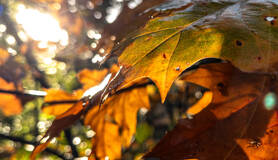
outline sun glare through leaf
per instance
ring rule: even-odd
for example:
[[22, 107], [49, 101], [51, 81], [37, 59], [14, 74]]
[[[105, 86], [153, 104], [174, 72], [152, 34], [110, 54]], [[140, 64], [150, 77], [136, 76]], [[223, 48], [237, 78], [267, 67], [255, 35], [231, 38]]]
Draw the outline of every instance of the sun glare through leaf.
[[37, 41], [46, 42], [53, 42], [57, 43], [59, 42], [62, 46], [66, 46], [68, 43], [68, 32], [61, 28], [59, 22], [51, 15], [40, 11], [35, 9], [27, 8], [23, 5], [22, 4], [17, 6], [17, 12], [15, 15], [16, 20], [18, 24], [20, 24], [28, 36], [32, 39]]

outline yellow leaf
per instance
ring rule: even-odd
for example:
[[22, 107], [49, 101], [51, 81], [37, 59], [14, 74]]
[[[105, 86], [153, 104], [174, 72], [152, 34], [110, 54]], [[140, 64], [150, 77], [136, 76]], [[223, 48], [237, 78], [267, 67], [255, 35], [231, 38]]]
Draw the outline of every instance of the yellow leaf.
[[120, 159], [121, 157], [121, 153], [122, 147], [126, 147], [130, 145], [132, 137], [136, 130], [136, 118], [137, 113], [140, 108], [145, 108], [149, 109], [149, 102], [147, 92], [145, 87], [123, 92], [119, 95], [115, 95], [107, 99], [100, 109], [96, 106], [89, 111], [85, 118], [84, 123], [91, 126], [91, 127], [96, 133], [95, 137], [92, 138], [94, 152], [98, 158], [104, 159], [107, 155], [111, 160]]
[[[269, 1], [258, 2], [250, 3], [246, 1], [235, 1], [225, 2], [200, 0], [202, 1], [190, 1], [182, 3], [184, 6], [164, 8], [161, 6], [156, 9], [161, 12], [158, 17], [150, 19], [145, 26], [140, 29], [125, 40], [122, 47], [118, 47], [120, 51], [118, 60], [120, 64], [126, 69], [123, 84], [128, 83], [138, 78], [147, 77], [153, 80], [160, 92], [162, 101], [164, 101], [169, 90], [175, 79], [185, 70], [200, 61], [209, 58], [218, 58], [229, 61], [242, 71], [251, 72], [267, 72], [276, 73], [278, 60], [278, 54], [277, 27], [268, 24], [264, 18], [268, 15], [277, 15], [276, 5]], [[176, 4], [172, 0], [168, 2]], [[176, 9], [180, 7], [183, 10]], [[171, 6], [174, 4], [167, 4]]]

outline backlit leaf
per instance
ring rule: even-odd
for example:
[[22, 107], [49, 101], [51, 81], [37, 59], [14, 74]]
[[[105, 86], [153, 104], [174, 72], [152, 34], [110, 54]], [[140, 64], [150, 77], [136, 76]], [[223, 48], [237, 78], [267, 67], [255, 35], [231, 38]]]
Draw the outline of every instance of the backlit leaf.
[[[211, 90], [212, 94], [212, 102], [206, 107], [200, 106], [202, 110], [190, 120], [186, 119], [180, 120], [175, 129], [167, 134], [146, 157], [152, 158], [169, 159], [183, 159], [187, 158], [210, 159], [248, 159], [249, 155], [244, 152], [241, 148], [245, 149], [236, 144], [240, 142], [244, 144], [240, 139], [253, 139], [263, 137], [271, 117], [275, 116], [274, 111], [266, 109], [262, 100], [271, 87], [273, 90], [277, 85], [270, 75], [244, 73], [235, 68], [229, 63], [220, 63], [216, 64], [211, 64], [203, 65], [195, 71], [184, 74], [181, 79], [203, 86]], [[262, 151], [274, 154], [275, 149], [268, 152]], [[261, 154], [260, 157], [267, 158], [268, 156]], [[198, 106], [192, 106], [194, 107], [198, 109]]]
[[101, 70], [93, 70], [85, 69], [78, 73], [78, 76], [77, 76], [80, 82], [83, 86], [84, 89], [88, 89], [93, 86], [98, 85], [103, 79], [106, 75], [107, 75], [108, 71], [107, 69]]
[[132, 141], [132, 137], [135, 133], [136, 129], [137, 117], [137, 113], [140, 108], [145, 108], [149, 109], [149, 102], [147, 93], [146, 88], [140, 88], [126, 91], [118, 95], [115, 95], [107, 99], [100, 109], [96, 106], [90, 110], [86, 116], [84, 121], [86, 125], [90, 125], [91, 127], [96, 133], [92, 140], [93, 144], [93, 151], [95, 155], [99, 158], [103, 159], [108, 156], [110, 160], [120, 159], [121, 157], [122, 147], [128, 147]]
[[[126, 83], [142, 77], [148, 77], [152, 79], [159, 89], [163, 102], [174, 80], [186, 69], [202, 59], [211, 58], [219, 58], [230, 61], [236, 67], [243, 71], [254, 72], [275, 72], [278, 60], [277, 51], [278, 42], [277, 41], [278, 30], [276, 23], [267, 21], [265, 17], [277, 17], [278, 12], [277, 3], [271, 0], [253, 1], [241, 1], [237, 0], [233, 1], [207, 1], [203, 0], [199, 1], [186, 1], [182, 3], [176, 3], [179, 1], [175, 0], [169, 2], [170, 4], [163, 5], [155, 9], [163, 14], [169, 9], [175, 10], [164, 16], [159, 16], [150, 20], [146, 25], [126, 40], [123, 44], [128, 44], [120, 54], [118, 59], [120, 64], [126, 69], [124, 78]], [[179, 4], [182, 6], [176, 6], [172, 4]]]
[[[51, 103], [56, 102], [58, 103], [51, 104], [48, 105], [43, 107], [42, 110], [44, 112], [48, 114], [54, 115], [56, 116], [61, 114], [68, 110], [70, 108], [71, 108], [74, 101], [78, 101], [82, 96], [83, 92], [82, 90], [78, 90], [71, 94], [61, 90], [55, 89], [48, 89], [46, 90], [47, 94], [44, 98], [44, 103], [46, 103], [46, 105], [49, 101]], [[57, 102], [66, 102], [64, 103], [59, 103]]]
[[[174, 159], [181, 160], [189, 158], [208, 159], [239, 159], [243, 160], [254, 159], [252, 155], [247, 154], [241, 149], [249, 146], [252, 147], [249, 151], [251, 150], [260, 154], [260, 158], [268, 160], [268, 157], [275, 157], [276, 153], [275, 147], [268, 151], [263, 149], [269, 149], [268, 143], [263, 143], [260, 147], [249, 145], [252, 139], [257, 139], [263, 137], [269, 133], [269, 130], [266, 130], [271, 117], [275, 116], [274, 111], [269, 111], [265, 109], [261, 102], [256, 101], [233, 114], [228, 118], [217, 121], [215, 116], [209, 113], [207, 109], [200, 112], [194, 119], [190, 120], [184, 119], [179, 122], [176, 127], [163, 138], [152, 151], [146, 155], [146, 158], [158, 158], [162, 160]], [[258, 153], [262, 150], [270, 155]], [[237, 139], [243, 139], [250, 140], [243, 142]], [[242, 147], [236, 144], [240, 142], [245, 147]], [[270, 145], [275, 146], [275, 139]], [[274, 134], [270, 134], [270, 136], [274, 136]]]
[[192, 106], [187, 110], [187, 114], [192, 115], [194, 115], [198, 113], [210, 104], [212, 100], [213, 93], [210, 91], [206, 92], [205, 92], [201, 99], [195, 104]]
[[265, 88], [265, 84], [270, 78], [270, 76], [258, 74], [253, 74], [245, 73], [240, 71], [234, 67], [229, 63], [218, 63], [216, 64], [208, 64], [200, 66], [196, 71], [189, 72], [182, 75], [180, 79], [182, 79], [188, 82], [194, 83], [207, 88], [211, 90], [213, 95], [212, 94], [211, 111], [219, 118], [226, 118], [231, 114], [237, 111], [251, 102], [260, 95]]

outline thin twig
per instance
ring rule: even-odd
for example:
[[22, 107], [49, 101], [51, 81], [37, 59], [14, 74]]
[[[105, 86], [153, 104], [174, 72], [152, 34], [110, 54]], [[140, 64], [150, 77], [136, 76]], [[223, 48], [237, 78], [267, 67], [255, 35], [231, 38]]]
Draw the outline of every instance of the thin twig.
[[73, 141], [71, 130], [69, 127], [68, 129], [66, 129], [64, 130], [65, 136], [67, 140], [69, 145], [70, 145], [72, 152], [73, 158], [75, 158], [79, 157], [79, 156], [76, 146], [73, 144], [72, 139]]
[[[28, 141], [20, 137], [16, 137], [3, 134], [0, 134], [0, 138], [8, 139], [13, 141], [22, 143], [23, 144], [28, 144], [33, 145], [35, 146], [39, 144], [38, 142], [34, 141]], [[64, 157], [65, 156], [61, 153], [55, 150], [50, 148], [46, 148], [44, 151], [52, 154], [55, 155], [60, 158], [64, 160], [69, 160], [68, 158]]]

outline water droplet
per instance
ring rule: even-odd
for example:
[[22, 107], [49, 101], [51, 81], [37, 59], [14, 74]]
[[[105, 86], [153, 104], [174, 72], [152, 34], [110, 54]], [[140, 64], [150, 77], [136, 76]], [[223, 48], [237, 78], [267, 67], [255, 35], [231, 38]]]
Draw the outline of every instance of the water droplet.
[[275, 17], [267, 16], [266, 18], [265, 16], [265, 21], [269, 21], [270, 22], [275, 20], [277, 18]]
[[83, 107], [86, 106], [86, 102], [83, 102], [82, 105]]
[[274, 16], [268, 16], [264, 18], [264, 20], [270, 22], [271, 25], [274, 25], [277, 17], [276, 16], [272, 17]]
[[264, 98], [264, 105], [267, 110], [271, 110], [274, 109], [275, 106], [277, 102], [276, 101], [276, 94], [272, 92], [270, 92], [266, 94]]

